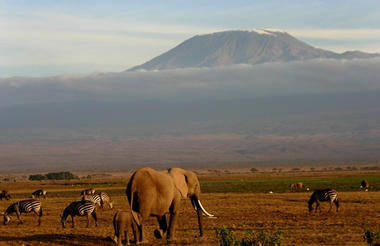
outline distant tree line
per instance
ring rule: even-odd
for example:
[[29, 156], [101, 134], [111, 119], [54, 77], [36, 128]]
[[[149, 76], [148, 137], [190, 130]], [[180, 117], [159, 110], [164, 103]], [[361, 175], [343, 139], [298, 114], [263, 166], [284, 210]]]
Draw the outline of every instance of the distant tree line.
[[29, 180], [64, 180], [79, 179], [78, 176], [75, 175], [70, 172], [54, 172], [50, 173], [45, 174], [47, 175], [37, 174], [31, 175], [29, 176]]

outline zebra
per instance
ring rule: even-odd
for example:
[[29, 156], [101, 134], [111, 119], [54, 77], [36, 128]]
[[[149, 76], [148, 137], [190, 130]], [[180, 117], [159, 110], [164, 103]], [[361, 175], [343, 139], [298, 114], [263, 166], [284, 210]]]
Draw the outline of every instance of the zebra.
[[33, 199], [28, 199], [30, 200], [25, 200], [19, 201], [10, 205], [6, 210], [4, 214], [4, 225], [6, 225], [10, 222], [12, 213], [16, 213], [17, 217], [19, 221], [19, 224], [23, 224], [23, 222], [21, 219], [21, 213], [27, 213], [34, 212], [38, 217], [38, 225], [42, 224], [41, 223], [42, 210], [41, 203], [40, 201]]
[[72, 228], [74, 228], [74, 216], [87, 216], [87, 227], [89, 227], [90, 214], [94, 219], [96, 228], [98, 226], [97, 225], [96, 205], [92, 201], [82, 200], [80, 201], [77, 201], [73, 202], [68, 206], [64, 209], [61, 219], [62, 227], [65, 228], [67, 217], [70, 215], [72, 219]]
[[90, 188], [88, 189], [82, 190], [80, 195], [82, 196], [85, 195], [94, 195], [95, 193], [95, 189], [94, 188]]
[[97, 205], [102, 208], [104, 208], [104, 204], [107, 202], [111, 210], [113, 206], [113, 203], [111, 199], [111, 198], [108, 193], [104, 192], [100, 192], [99, 194], [91, 195], [83, 195], [82, 200], [88, 200], [93, 202]]
[[369, 182], [366, 180], [362, 180], [361, 183], [361, 187], [360, 185], [361, 190], [362, 188], [366, 188], [365, 189], [367, 192], [369, 187]]
[[3, 198], [7, 200], [10, 200], [11, 197], [8, 191], [6, 190], [2, 190], [2, 192], [0, 194], [0, 200], [3, 200]]
[[47, 191], [42, 189], [39, 190], [37, 190], [32, 193], [32, 198], [36, 198], [37, 196], [37, 198], [44, 197], [45, 200], [47, 196]]
[[110, 209], [114, 208], [113, 207], [113, 203], [111, 199], [111, 198], [108, 193], [104, 192], [100, 192], [99, 194], [101, 198], [101, 208], [103, 208], [105, 203], [108, 203]]
[[321, 210], [319, 202], [323, 202], [328, 201], [330, 202], [330, 207], [328, 212], [330, 212], [332, 208], [332, 203], [335, 203], [336, 208], [336, 212], [338, 212], [339, 204], [338, 195], [336, 190], [330, 189], [326, 189], [322, 190], [317, 190], [313, 192], [308, 203], [309, 212], [312, 212], [313, 208], [313, 203], [316, 203], [316, 206], [315, 211], [317, 212], [318, 207], [320, 212], [321, 212]]
[[86, 200], [89, 201], [93, 202], [94, 203], [99, 206], [101, 206], [102, 203], [100, 194], [97, 194], [93, 195], [83, 195], [82, 197], [82, 201]]
[[290, 186], [290, 190], [293, 190], [296, 189], [294, 190], [301, 189], [303, 188], [303, 183], [301, 182], [297, 182], [299, 183], [291, 183]]

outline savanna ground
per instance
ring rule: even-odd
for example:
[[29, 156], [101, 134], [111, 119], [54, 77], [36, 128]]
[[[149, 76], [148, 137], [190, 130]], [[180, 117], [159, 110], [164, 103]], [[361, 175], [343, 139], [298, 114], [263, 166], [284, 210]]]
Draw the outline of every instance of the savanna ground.
[[[198, 229], [196, 215], [188, 200], [184, 200], [176, 231], [177, 236], [176, 245], [218, 245], [215, 229], [225, 226], [231, 228], [237, 238], [243, 236], [246, 230], [254, 231], [267, 230], [271, 231], [282, 230], [285, 245], [366, 245], [362, 238], [365, 229], [369, 228], [376, 231], [380, 231], [380, 171], [343, 171], [341, 172], [314, 172], [229, 174], [221, 172], [217, 174], [205, 174], [199, 175], [202, 191], [201, 200], [205, 208], [217, 218], [204, 218], [204, 237], [198, 238]], [[37, 218], [34, 214], [22, 215], [25, 224], [18, 225], [16, 216], [12, 216], [12, 220], [9, 225], [5, 226], [1, 223], [0, 228], [0, 245], [114, 245], [106, 238], [113, 235], [112, 221], [113, 215], [118, 209], [127, 210], [125, 191], [128, 178], [109, 178], [100, 179], [85, 179], [69, 181], [46, 181], [4, 182], [0, 183], [0, 189], [8, 189], [13, 198], [9, 201], [0, 201], [0, 211], [4, 211], [10, 204], [19, 200], [30, 197], [32, 191], [42, 188], [48, 190], [48, 198], [42, 201], [44, 214], [41, 226], [37, 227]], [[59, 215], [70, 202], [80, 199], [79, 193], [83, 188], [93, 187], [100, 191], [107, 191], [113, 197], [115, 208], [97, 209], [99, 227], [94, 226], [93, 220], [90, 221], [90, 227], [86, 229], [86, 217], [75, 217], [76, 227], [72, 230], [70, 222], [67, 228], [62, 228]], [[308, 214], [307, 203], [313, 189], [324, 188], [328, 187], [334, 188], [338, 190], [341, 201], [341, 208], [338, 214], [335, 210], [327, 214], [328, 204], [322, 202], [322, 214]], [[157, 226], [156, 220], [152, 217], [148, 222], [146, 236], [152, 245], [166, 244], [166, 240], [158, 240], [154, 238], [153, 231]], [[303, 182], [311, 191], [305, 191], [289, 192], [289, 184], [295, 182]], [[366, 179], [372, 184], [368, 193], [359, 189], [361, 179]]]

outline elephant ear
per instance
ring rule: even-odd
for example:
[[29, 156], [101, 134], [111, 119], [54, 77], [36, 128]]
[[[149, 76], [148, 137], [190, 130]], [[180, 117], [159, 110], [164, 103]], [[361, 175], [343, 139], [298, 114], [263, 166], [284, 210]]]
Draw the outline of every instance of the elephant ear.
[[180, 193], [182, 197], [183, 198], [187, 198], [188, 190], [187, 178], [185, 174], [185, 170], [184, 170], [177, 168], [172, 168], [168, 170], [169, 174], [172, 178], [175, 186]]

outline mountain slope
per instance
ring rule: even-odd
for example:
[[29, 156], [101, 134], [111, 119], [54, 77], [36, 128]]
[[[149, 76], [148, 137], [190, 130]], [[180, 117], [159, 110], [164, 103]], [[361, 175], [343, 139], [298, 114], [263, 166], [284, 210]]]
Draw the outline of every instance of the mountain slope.
[[318, 58], [350, 59], [357, 58], [367, 58], [380, 56], [380, 54], [370, 54], [357, 51], [347, 52], [340, 54], [321, 49], [315, 48], [293, 37], [285, 32], [262, 30], [254, 31], [228, 31], [195, 36], [187, 40], [165, 53], [141, 65], [134, 67], [129, 70], [157, 70], [181, 68], [196, 67], [209, 67], [222, 66], [236, 64], [256, 64], [268, 62], [284, 62], [298, 60], [306, 60]]

